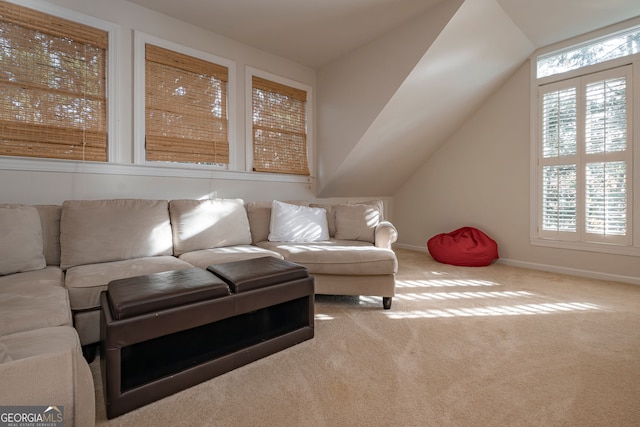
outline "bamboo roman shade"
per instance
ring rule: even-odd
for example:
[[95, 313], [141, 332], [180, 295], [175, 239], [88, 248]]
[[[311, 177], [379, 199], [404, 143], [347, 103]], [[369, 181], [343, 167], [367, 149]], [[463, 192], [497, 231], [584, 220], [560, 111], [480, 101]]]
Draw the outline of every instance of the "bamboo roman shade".
[[227, 103], [228, 68], [217, 64], [152, 45], [146, 43], [146, 159], [154, 161], [182, 162], [203, 164], [222, 163], [229, 163]]
[[0, 7], [0, 155], [77, 160], [107, 161], [107, 150], [106, 56], [108, 45], [108, 32], [2, 1]]
[[253, 171], [306, 175], [310, 175], [307, 158], [306, 127], [306, 92], [302, 90], [257, 77], [253, 75], [252, 80], [253, 128]]

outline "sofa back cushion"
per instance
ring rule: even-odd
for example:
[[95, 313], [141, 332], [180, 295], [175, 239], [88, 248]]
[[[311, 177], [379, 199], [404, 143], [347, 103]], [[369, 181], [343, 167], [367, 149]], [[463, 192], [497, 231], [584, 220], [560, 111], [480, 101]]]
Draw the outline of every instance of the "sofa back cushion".
[[1, 343], [0, 344], [0, 364], [3, 363], [9, 362], [13, 360], [10, 355], [8, 350], [5, 344]]
[[0, 205], [0, 275], [6, 275], [14, 273], [38, 270], [46, 267], [46, 262], [43, 251], [43, 245], [41, 221], [37, 210], [33, 206], [15, 205]]
[[65, 270], [73, 266], [154, 256], [173, 255], [172, 235], [167, 200], [117, 199], [115, 200], [95, 200], [65, 201], [62, 206], [60, 229], [61, 261], [61, 268]]
[[[364, 216], [368, 211], [371, 215], [371, 209], [356, 208], [352, 209], [348, 206], [357, 205], [365, 205], [378, 211], [378, 221], [384, 220], [384, 206], [382, 200], [376, 199], [372, 200], [347, 204], [347, 208], [340, 208], [341, 216], [340, 220], [342, 228], [336, 237], [337, 230], [336, 217], [337, 207], [342, 204], [336, 203], [327, 203], [319, 202], [310, 204], [311, 207], [321, 207], [325, 209], [327, 213], [327, 219], [330, 236], [350, 240], [361, 240], [373, 242], [370, 227], [373, 224], [369, 224], [364, 220]], [[356, 233], [350, 236], [349, 228], [353, 225], [349, 221], [353, 221], [360, 231], [352, 230]], [[358, 237], [356, 239], [348, 237]]]
[[246, 207], [249, 220], [252, 240], [253, 244], [263, 241], [267, 241], [270, 230], [270, 222], [272, 201], [258, 201], [256, 202], [251, 202], [247, 203]]
[[335, 225], [336, 227], [335, 238], [341, 240], [355, 240], [375, 243], [375, 229], [381, 219], [381, 212], [377, 206], [370, 204], [340, 204], [335, 206]]
[[245, 205], [243, 199], [214, 199], [210, 200], [172, 200], [169, 205], [170, 214], [174, 245], [174, 255], [178, 256], [186, 252], [198, 250], [246, 244], [251, 244], [251, 234]]
[[328, 203], [312, 203], [308, 206], [316, 208], [321, 208], [325, 209], [327, 220], [328, 230], [330, 237], [334, 237], [336, 232], [335, 215], [335, 209], [336, 205]]
[[42, 228], [43, 250], [47, 265], [60, 266], [60, 229], [61, 207], [60, 205], [34, 205], [40, 216]]

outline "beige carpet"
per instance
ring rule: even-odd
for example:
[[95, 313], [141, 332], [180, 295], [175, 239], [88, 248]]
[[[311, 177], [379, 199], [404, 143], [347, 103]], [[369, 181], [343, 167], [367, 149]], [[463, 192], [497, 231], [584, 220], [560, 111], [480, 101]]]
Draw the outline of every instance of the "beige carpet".
[[390, 311], [382, 310], [379, 298], [318, 297], [316, 301], [315, 338], [107, 422], [105, 416], [98, 360], [91, 364], [96, 386], [97, 425], [107, 426], [640, 426], [640, 287], [526, 270], [498, 264], [480, 268], [460, 268], [437, 263], [424, 253], [398, 250], [400, 266], [397, 293]]

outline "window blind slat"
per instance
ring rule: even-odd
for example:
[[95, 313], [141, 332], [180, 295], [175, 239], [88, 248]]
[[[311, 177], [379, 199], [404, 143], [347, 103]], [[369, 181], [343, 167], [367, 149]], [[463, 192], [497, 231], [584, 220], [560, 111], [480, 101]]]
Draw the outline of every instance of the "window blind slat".
[[150, 148], [148, 160], [173, 162], [177, 161], [176, 158], [180, 158], [187, 153], [191, 162], [202, 163], [224, 163], [229, 155], [229, 147], [226, 140], [210, 141], [193, 140], [185, 138], [181, 140], [179, 145], [175, 143], [175, 138], [158, 136], [147, 136], [146, 141], [147, 147]]
[[283, 96], [294, 99], [301, 102], [306, 102], [307, 98], [307, 94], [306, 91], [282, 84], [266, 79], [254, 76], [252, 78], [252, 84], [254, 89], [260, 90], [273, 93], [277, 93]]
[[224, 66], [167, 49], [146, 43], [145, 55], [146, 61], [168, 66], [168, 67], [181, 70], [200, 75], [208, 75], [225, 82], [228, 82], [228, 68]]
[[84, 159], [90, 161], [99, 161], [105, 157], [106, 133], [86, 131], [81, 129], [59, 128], [48, 126], [28, 125], [20, 123], [0, 121], [0, 133], [2, 137], [2, 146], [3, 154], [13, 156], [65, 159], [69, 160]]

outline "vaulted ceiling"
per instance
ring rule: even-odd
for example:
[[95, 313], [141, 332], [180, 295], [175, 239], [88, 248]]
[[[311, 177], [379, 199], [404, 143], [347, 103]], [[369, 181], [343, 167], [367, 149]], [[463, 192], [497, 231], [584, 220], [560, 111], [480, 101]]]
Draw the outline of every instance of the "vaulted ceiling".
[[535, 49], [640, 15], [640, 2], [635, 0], [280, 0], [128, 0], [317, 70], [317, 118], [318, 192], [320, 196], [391, 196], [428, 158]]

